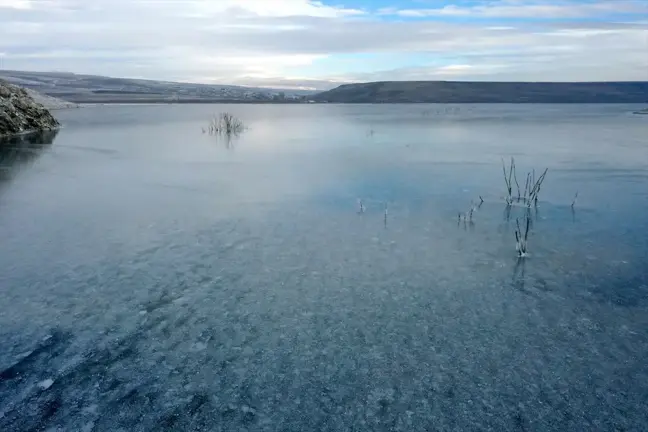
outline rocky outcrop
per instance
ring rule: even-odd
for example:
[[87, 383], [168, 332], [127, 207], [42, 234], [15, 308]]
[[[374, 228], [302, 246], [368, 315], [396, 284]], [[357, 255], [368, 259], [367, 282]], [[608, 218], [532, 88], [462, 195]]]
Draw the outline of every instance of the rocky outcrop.
[[34, 100], [24, 88], [18, 87], [0, 80], [0, 136], [20, 134], [35, 131], [41, 131], [57, 129], [60, 125], [59, 123], [45, 107]]

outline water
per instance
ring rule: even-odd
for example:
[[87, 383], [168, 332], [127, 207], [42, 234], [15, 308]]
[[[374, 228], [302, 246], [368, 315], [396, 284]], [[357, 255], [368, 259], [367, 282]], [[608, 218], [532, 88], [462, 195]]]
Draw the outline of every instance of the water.
[[[359, 430], [647, 430], [648, 356], [648, 159], [646, 118], [630, 114], [641, 107], [617, 105], [357, 105], [198, 105], [123, 106], [95, 106], [56, 112], [65, 127], [56, 135], [5, 143], [0, 159], [0, 430], [150, 431], [169, 430], [252, 431]], [[515, 156], [519, 181], [524, 184], [528, 170], [550, 168], [533, 219], [527, 260], [516, 259], [514, 226], [525, 210], [515, 206], [507, 217], [501, 159]], [[201, 133], [212, 115], [225, 109], [240, 117], [250, 129], [230, 141]], [[484, 198], [471, 223], [456, 218]], [[366, 211], [359, 215], [357, 200], [362, 198]], [[577, 190], [580, 198], [573, 210], [570, 205]]]

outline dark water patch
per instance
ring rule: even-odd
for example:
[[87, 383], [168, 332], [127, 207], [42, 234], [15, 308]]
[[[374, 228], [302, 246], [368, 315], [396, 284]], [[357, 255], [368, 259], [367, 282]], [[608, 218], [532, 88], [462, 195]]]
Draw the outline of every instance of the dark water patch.
[[20, 171], [36, 161], [39, 156], [52, 145], [58, 133], [58, 130], [53, 130], [9, 137], [0, 137], [0, 184], [10, 180]]

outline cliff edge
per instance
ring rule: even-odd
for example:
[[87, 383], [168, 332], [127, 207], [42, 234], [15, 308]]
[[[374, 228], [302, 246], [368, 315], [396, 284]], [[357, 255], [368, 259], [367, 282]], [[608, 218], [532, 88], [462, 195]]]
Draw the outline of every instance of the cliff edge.
[[37, 131], [41, 131], [57, 129], [60, 125], [59, 123], [45, 107], [34, 100], [24, 88], [12, 85], [0, 80], [0, 136], [7, 136]]

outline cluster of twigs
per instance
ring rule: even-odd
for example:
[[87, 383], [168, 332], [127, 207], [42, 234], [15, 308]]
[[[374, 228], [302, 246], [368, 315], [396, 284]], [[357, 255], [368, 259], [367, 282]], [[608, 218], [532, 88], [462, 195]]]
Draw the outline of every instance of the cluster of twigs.
[[[214, 117], [210, 123], [207, 131], [211, 135], [223, 134], [228, 136], [237, 135], [245, 130], [245, 125], [240, 119], [229, 113], [220, 113]], [[206, 131], [203, 128], [203, 133]]]
[[[521, 188], [517, 178], [515, 159], [511, 157], [510, 165], [508, 167], [502, 158], [502, 166], [504, 179], [506, 187], [506, 193], [505, 200], [507, 207], [507, 216], [511, 208], [515, 203], [524, 204], [527, 208], [523, 223], [525, 228], [523, 232], [520, 226], [520, 220], [516, 218], [516, 227], [515, 231], [516, 245], [516, 250], [519, 258], [523, 258], [527, 256], [527, 245], [531, 224], [530, 208], [533, 204], [537, 209], [538, 201], [538, 197], [542, 187], [543, 182], [549, 169], [545, 169], [541, 176], [536, 178], [536, 174], [535, 169], [527, 173], [524, 189]], [[517, 192], [517, 195], [514, 194], [514, 185]]]
[[[515, 159], [511, 158], [510, 166], [507, 166], [502, 158], [503, 171], [507, 192], [505, 199], [508, 210], [516, 203], [521, 203], [526, 206], [526, 210], [523, 221], [524, 230], [521, 229], [520, 220], [516, 218], [516, 228], [515, 232], [516, 244], [516, 250], [519, 258], [524, 258], [528, 256], [527, 245], [529, 233], [532, 224], [531, 209], [532, 204], [537, 210], [538, 202], [538, 198], [548, 171], [548, 168], [544, 170], [540, 176], [536, 178], [536, 170], [527, 173], [524, 189], [521, 189], [517, 178], [516, 171]], [[571, 204], [572, 212], [578, 198], [578, 193], [577, 191]], [[514, 195], [513, 183], [517, 191], [517, 196]]]
[[[525, 208], [524, 215], [521, 222], [520, 218], [516, 218], [516, 228], [514, 233], [516, 242], [516, 250], [519, 262], [524, 258], [528, 257], [528, 239], [533, 223], [531, 205], [535, 206], [536, 216], [537, 214], [538, 199], [544, 181], [548, 172], [548, 168], [544, 170], [540, 176], [536, 177], [535, 169], [527, 173], [524, 189], [520, 188], [516, 173], [515, 159], [511, 157], [511, 161], [508, 167], [502, 158], [502, 162], [504, 178], [507, 190], [507, 195], [505, 198], [507, 213], [506, 219], [509, 220], [511, 209], [515, 203], [523, 203]], [[482, 196], [479, 196], [479, 203], [471, 200], [469, 211], [458, 213], [458, 226], [462, 221], [465, 226], [474, 226], [473, 218], [476, 212], [481, 208], [484, 203]], [[357, 210], [358, 214], [364, 214], [366, 209], [364, 200], [358, 198], [357, 205]], [[388, 205], [384, 202], [384, 223], [387, 227], [388, 217]], [[576, 204], [578, 197], [577, 191], [571, 204], [572, 210]], [[513, 184], [518, 194], [514, 195]]]
[[[528, 256], [528, 242], [529, 234], [533, 227], [533, 221], [531, 206], [535, 208], [537, 218], [539, 195], [548, 172], [547, 167], [538, 178], [535, 169], [527, 173], [523, 190], [517, 178], [515, 159], [512, 157], [508, 166], [502, 157], [502, 167], [504, 179], [506, 187], [506, 196], [504, 197], [506, 205], [505, 216], [506, 221], [510, 220], [512, 208], [517, 204], [525, 209], [523, 218], [516, 218], [516, 225], [515, 234], [517, 255], [519, 259], [524, 258]], [[483, 198], [479, 196], [480, 202], [477, 206], [472, 200], [470, 209], [466, 212], [458, 212], [458, 226], [462, 221], [465, 226], [473, 226], [474, 213], [480, 208], [484, 202]], [[577, 191], [571, 203], [572, 215], [579, 196]]]
[[[515, 202], [520, 203], [524, 203], [530, 208], [532, 204], [537, 206], [538, 202], [538, 196], [541, 190], [542, 184], [548, 171], [548, 168], [544, 170], [541, 176], [536, 179], [535, 169], [527, 173], [525, 187], [522, 193], [516, 174], [515, 158], [511, 158], [511, 162], [507, 171], [507, 166], [502, 158], [503, 173], [508, 195], [505, 198], [507, 205], [512, 206]], [[517, 190], [517, 197], [514, 197], [513, 192], [513, 182], [514, 180]]]
[[470, 208], [467, 212], [463, 213], [459, 212], [458, 215], [458, 225], [463, 220], [464, 224], [468, 222], [472, 224], [473, 222], [473, 216], [476, 211], [480, 209], [484, 202], [483, 198], [480, 195], [480, 202], [479, 204], [475, 204], [475, 202], [471, 200], [471, 203]]
[[[524, 258], [528, 256], [527, 250], [528, 238], [531, 225], [531, 220], [530, 209], [533, 204], [537, 209], [538, 201], [538, 197], [547, 174], [548, 167], [537, 179], [535, 169], [527, 173], [524, 189], [521, 189], [517, 178], [515, 160], [512, 156], [509, 167], [508, 168], [502, 158], [503, 173], [507, 191], [507, 195], [505, 199], [508, 209], [515, 203], [521, 203], [526, 205], [527, 209], [523, 223], [525, 228], [523, 232], [520, 226], [520, 220], [516, 218], [516, 227], [515, 231], [516, 245], [516, 250], [519, 258]], [[515, 184], [518, 196], [514, 196], [513, 181]]]

